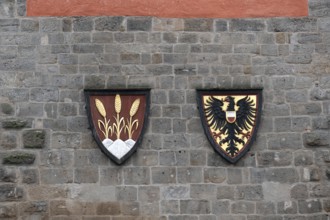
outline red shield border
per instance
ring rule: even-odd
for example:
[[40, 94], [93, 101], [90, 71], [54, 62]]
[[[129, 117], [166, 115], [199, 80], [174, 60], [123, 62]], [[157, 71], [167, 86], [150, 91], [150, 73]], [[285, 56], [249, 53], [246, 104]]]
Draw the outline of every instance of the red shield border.
[[[86, 106], [86, 109], [90, 126], [94, 139], [103, 153], [118, 165], [122, 164], [125, 161], [137, 150], [137, 148], [141, 143], [147, 125], [150, 108], [150, 89], [119, 89], [115, 90], [84, 90]], [[107, 138], [105, 132], [108, 130], [107, 136], [116, 135], [116, 127], [113, 127], [113, 121], [123, 118], [122, 123], [128, 122], [126, 123], [135, 129], [137, 125], [135, 122], [134, 114], [139, 114], [141, 119], [138, 126], [140, 126], [138, 134], [132, 134], [130, 139], [134, 139], [134, 144], [123, 156], [119, 158], [115, 154], [108, 150], [103, 141]], [[140, 99], [136, 97], [143, 97], [143, 100], [140, 106]], [[120, 111], [118, 114], [119, 118], [116, 118], [116, 112]], [[140, 113], [139, 107], [145, 111]], [[121, 111], [126, 111], [126, 113], [121, 113]], [[111, 97], [111, 103], [108, 101]], [[121, 133], [125, 133], [123, 129]], [[120, 106], [116, 103], [119, 102]], [[136, 108], [135, 112], [133, 108]], [[131, 118], [130, 115], [134, 115]]]
[[[213, 90], [197, 89], [197, 99], [198, 107], [204, 131], [210, 143], [215, 151], [230, 163], [235, 163], [241, 158], [250, 150], [251, 146], [255, 140], [260, 121], [262, 108], [262, 89], [237, 90]], [[206, 96], [251, 96], [251, 95], [256, 97], [256, 108], [255, 119], [251, 134], [247, 141], [234, 157], [232, 156], [223, 149], [217, 141], [212, 134], [209, 123], [208, 123], [205, 110], [205, 105], [203, 97]], [[236, 122], [232, 123], [236, 125]]]

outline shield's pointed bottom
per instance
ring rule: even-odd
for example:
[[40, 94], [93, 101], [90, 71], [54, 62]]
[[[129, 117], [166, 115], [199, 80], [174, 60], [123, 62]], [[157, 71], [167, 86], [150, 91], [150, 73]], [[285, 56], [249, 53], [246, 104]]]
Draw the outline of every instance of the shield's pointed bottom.
[[109, 152], [119, 160], [129, 152], [134, 145], [135, 143], [136, 142], [130, 139], [126, 141], [125, 142], [119, 139], [115, 140], [117, 141], [113, 141], [110, 139], [106, 139], [102, 141], [103, 144]]

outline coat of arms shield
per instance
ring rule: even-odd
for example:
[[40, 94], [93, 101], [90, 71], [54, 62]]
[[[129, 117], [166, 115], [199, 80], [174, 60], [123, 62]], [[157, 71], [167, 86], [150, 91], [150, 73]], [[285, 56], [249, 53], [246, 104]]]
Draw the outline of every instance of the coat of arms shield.
[[129, 90], [85, 90], [86, 107], [90, 125], [94, 138], [103, 153], [116, 163], [121, 164], [133, 154], [142, 140], [143, 134], [146, 128], [149, 111], [150, 101], [150, 89], [131, 89]]
[[236, 163], [250, 148], [255, 139], [261, 115], [262, 97], [262, 89], [252, 89], [250, 90], [197, 90], [197, 99], [200, 115], [205, 133], [214, 150], [230, 163]]

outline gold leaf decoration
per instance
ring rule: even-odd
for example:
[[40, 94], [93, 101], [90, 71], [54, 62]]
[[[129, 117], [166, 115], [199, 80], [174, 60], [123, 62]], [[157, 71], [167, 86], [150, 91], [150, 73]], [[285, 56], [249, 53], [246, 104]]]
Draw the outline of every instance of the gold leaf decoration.
[[121, 111], [121, 99], [119, 94], [118, 93], [115, 97], [115, 110], [118, 115]]
[[133, 103], [130, 110], [130, 116], [132, 117], [137, 113], [140, 103], [140, 99], [136, 99]]
[[103, 104], [99, 99], [95, 99], [95, 102], [97, 109], [102, 116], [105, 117], [106, 117], [106, 112], [105, 108]]

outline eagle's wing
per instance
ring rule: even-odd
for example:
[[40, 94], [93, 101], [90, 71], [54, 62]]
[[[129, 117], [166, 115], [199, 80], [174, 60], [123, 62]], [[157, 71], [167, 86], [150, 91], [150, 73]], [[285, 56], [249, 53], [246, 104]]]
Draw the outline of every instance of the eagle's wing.
[[253, 100], [249, 98], [251, 97], [246, 96], [246, 97], [241, 99], [237, 102], [237, 106], [239, 107], [236, 113], [236, 122], [239, 128], [240, 127], [242, 129], [249, 130], [249, 127], [253, 126], [255, 121], [256, 110], [257, 109], [253, 107]]
[[209, 124], [209, 126], [214, 128], [215, 129], [221, 129], [226, 123], [226, 114], [222, 109], [223, 103], [224, 102], [220, 100], [212, 96], [207, 100], [205, 106], [205, 115]]

